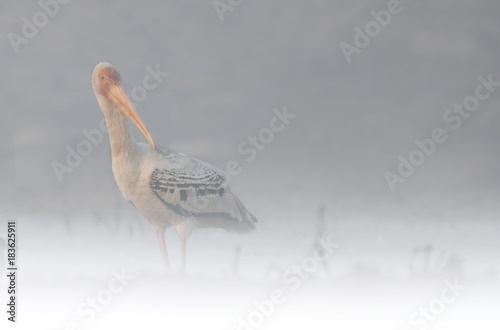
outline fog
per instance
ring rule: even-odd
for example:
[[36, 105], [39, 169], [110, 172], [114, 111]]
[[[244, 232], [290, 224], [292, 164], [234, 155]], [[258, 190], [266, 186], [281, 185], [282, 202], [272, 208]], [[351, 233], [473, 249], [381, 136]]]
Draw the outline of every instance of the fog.
[[[0, 156], [0, 244], [2, 265], [6, 263], [7, 221], [17, 222], [18, 288], [18, 313], [15, 325], [4, 315], [0, 323], [10, 329], [94, 329], [146, 327], [152, 329], [333, 329], [496, 329], [500, 324], [498, 313], [499, 266], [500, 128], [499, 4], [495, 1], [344, 1], [89, 1], [8, 1], [0, 3], [2, 110]], [[166, 275], [154, 231], [131, 204], [123, 198], [112, 175], [109, 140], [90, 80], [94, 66], [107, 61], [120, 71], [123, 85], [157, 145], [201, 159], [229, 172], [232, 189], [259, 221], [256, 232], [242, 236], [218, 230], [195, 231], [189, 241], [187, 272], [181, 276], [179, 239], [173, 229], [167, 230], [166, 239], [173, 271]], [[86, 302], [89, 296], [103, 300], [110, 281], [125, 269], [131, 279], [92, 317]], [[292, 277], [293, 265], [311, 266], [315, 249], [328, 241], [337, 245], [306, 277]], [[262, 313], [256, 305], [266, 300], [274, 304]], [[3, 277], [0, 291], [7, 302], [7, 278]], [[134, 127], [135, 139], [147, 142], [139, 130]], [[431, 315], [425, 318], [418, 308], [429, 308]]]

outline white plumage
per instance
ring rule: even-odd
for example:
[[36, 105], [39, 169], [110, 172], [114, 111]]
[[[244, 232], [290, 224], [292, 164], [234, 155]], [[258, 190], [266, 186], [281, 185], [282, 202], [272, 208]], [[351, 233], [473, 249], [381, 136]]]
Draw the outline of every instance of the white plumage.
[[[193, 229], [200, 227], [214, 227], [242, 233], [255, 229], [256, 218], [249, 212], [231, 191], [229, 185], [229, 177], [221, 170], [205, 162], [168, 150], [156, 149], [151, 136], [120, 85], [121, 78], [117, 70], [108, 63], [99, 63], [94, 70], [92, 78], [92, 86], [99, 104], [104, 114], [109, 134], [112, 154], [112, 167], [115, 179], [124, 197], [134, 205], [151, 225], [157, 235], [165, 265], [169, 267], [168, 256], [164, 241], [164, 232], [167, 227], [174, 226], [180, 238], [183, 267], [185, 267], [185, 244]], [[139, 143], [135, 141], [131, 133], [127, 117], [140, 129], [150, 144]]]

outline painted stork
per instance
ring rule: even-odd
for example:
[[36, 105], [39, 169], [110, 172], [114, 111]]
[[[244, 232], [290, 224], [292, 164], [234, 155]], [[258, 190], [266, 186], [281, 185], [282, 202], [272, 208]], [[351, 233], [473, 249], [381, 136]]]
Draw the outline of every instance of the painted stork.
[[[120, 74], [110, 63], [99, 63], [94, 69], [92, 77], [92, 86], [98, 102], [105, 117], [111, 146], [112, 160], [112, 169], [116, 182], [124, 197], [134, 205], [150, 224], [156, 233], [160, 246], [162, 257], [168, 271], [170, 267], [164, 236], [165, 228], [173, 226], [180, 237], [182, 267], [184, 271], [186, 262], [186, 241], [194, 229], [200, 227], [213, 227], [241, 233], [249, 232], [254, 229], [257, 220], [231, 191], [229, 184], [229, 177], [221, 170], [207, 163], [173, 151], [156, 148], [150, 134], [122, 88]], [[131, 133], [128, 118], [137, 126], [150, 144], [136, 142]]]

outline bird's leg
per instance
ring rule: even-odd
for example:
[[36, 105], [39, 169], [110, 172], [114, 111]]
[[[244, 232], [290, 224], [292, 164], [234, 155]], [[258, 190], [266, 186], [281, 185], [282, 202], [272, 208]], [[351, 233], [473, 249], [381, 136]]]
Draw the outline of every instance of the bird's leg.
[[182, 273], [184, 273], [186, 268], [186, 238], [180, 237], [181, 249], [181, 255], [182, 269]]
[[165, 243], [164, 234], [165, 228], [155, 228], [155, 230], [160, 246], [162, 257], [167, 271], [171, 270], [170, 269], [168, 255]]

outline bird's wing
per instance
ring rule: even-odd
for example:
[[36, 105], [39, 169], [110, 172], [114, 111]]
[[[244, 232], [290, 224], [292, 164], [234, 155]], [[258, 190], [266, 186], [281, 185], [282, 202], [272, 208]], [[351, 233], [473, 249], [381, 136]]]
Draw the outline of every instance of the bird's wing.
[[229, 178], [224, 172], [207, 163], [179, 154], [175, 154], [175, 161], [165, 168], [158, 168], [153, 171], [150, 178], [150, 186], [154, 194], [171, 210], [182, 216], [196, 216], [200, 221], [204, 218], [217, 218], [245, 224], [253, 228], [257, 220], [243, 205], [235, 195], [231, 192], [228, 184]]

